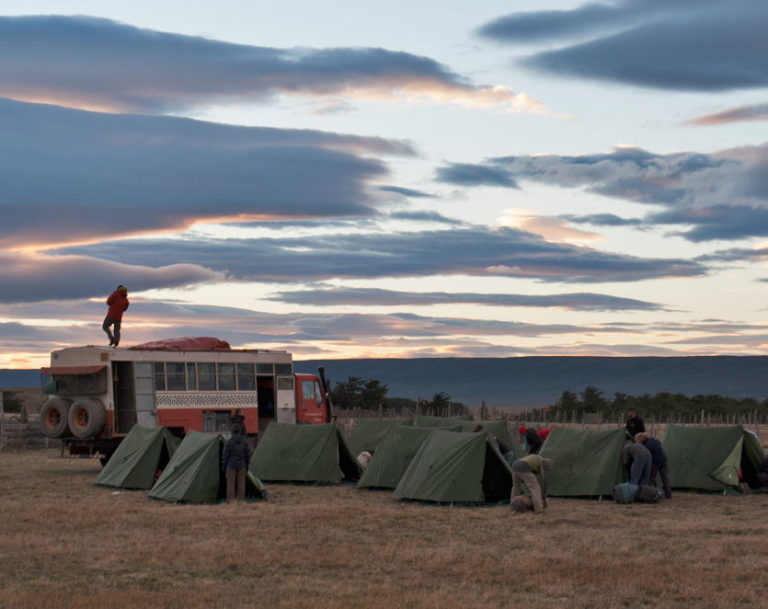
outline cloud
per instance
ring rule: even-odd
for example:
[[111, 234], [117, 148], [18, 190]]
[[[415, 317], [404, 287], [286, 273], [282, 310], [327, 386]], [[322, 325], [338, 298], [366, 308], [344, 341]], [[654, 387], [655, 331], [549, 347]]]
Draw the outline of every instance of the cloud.
[[[649, 213], [641, 219], [625, 219], [612, 214], [581, 215], [574, 214], [562, 215], [564, 220], [606, 226], [636, 226], [642, 228], [666, 225], [690, 225], [690, 229], [679, 232], [683, 237], [694, 242], [766, 236], [768, 223], [768, 143], [758, 146], [736, 148], [709, 154], [690, 152], [656, 154], [636, 148], [618, 148], [607, 154], [588, 154], [576, 156], [543, 155], [498, 157], [486, 160], [480, 167], [515, 183], [534, 182], [565, 188], [578, 189], [603, 196], [641, 204], [659, 206], [663, 211]], [[457, 185], [472, 186], [471, 181], [442, 171], [442, 176]]]
[[518, 188], [517, 183], [511, 177], [508, 171], [487, 165], [459, 163], [452, 163], [444, 167], [438, 168], [436, 177], [437, 181], [447, 183], [463, 186], [494, 186], [508, 188]]
[[719, 250], [705, 255], [700, 256], [696, 259], [703, 263], [707, 263], [718, 262], [722, 263], [748, 261], [749, 262], [762, 262], [768, 259], [768, 247], [760, 248], [732, 248], [723, 250]]
[[701, 126], [711, 126], [743, 121], [768, 120], [768, 103], [764, 103], [733, 108], [721, 112], [704, 115], [695, 118], [687, 122], [688, 125]]
[[384, 192], [390, 192], [401, 195], [405, 197], [416, 198], [436, 198], [435, 195], [421, 191], [407, 188], [392, 186], [381, 186], [377, 189]]
[[[527, 337], [556, 336], [581, 333], [612, 334], [626, 331], [607, 325], [582, 326], [563, 324], [542, 324], [500, 321], [470, 318], [420, 316], [409, 313], [377, 314], [342, 313], [314, 314], [276, 314], [251, 310], [138, 300], [132, 303], [123, 326], [124, 342], [128, 345], [174, 336], [212, 335], [228, 341], [236, 348], [258, 345], [262, 348], [309, 348], [313, 351], [354, 347], [361, 349], [397, 348], [402, 351], [413, 346], [437, 347], [445, 349], [459, 345], [477, 345], [480, 337]], [[13, 323], [0, 323], [0, 352], [10, 353], [28, 350], [46, 352], [54, 347], [82, 344], [101, 344], [105, 337], [101, 329], [103, 305], [99, 314], [93, 313], [94, 303], [84, 303], [84, 313], [75, 317], [89, 317], [92, 323], [61, 325], [42, 324], [29, 317]], [[38, 306], [36, 312], [43, 318], [57, 319], [56, 302], [51, 300], [46, 307]], [[18, 306], [0, 304], [3, 313], [18, 311]], [[63, 302], [64, 311], [72, 311], [76, 306]]]
[[397, 220], [402, 220], [414, 222], [427, 222], [453, 225], [457, 226], [462, 225], [461, 221], [446, 217], [436, 212], [426, 211], [401, 211], [391, 213], [388, 217]]
[[478, 30], [481, 35], [496, 41], [511, 42], [551, 41], [575, 36], [588, 37], [587, 41], [537, 53], [524, 59], [522, 64], [530, 68], [565, 76], [599, 79], [655, 88], [676, 90], [719, 91], [765, 87], [768, 83], [768, 65], [765, 61], [765, 30], [768, 25], [768, 5], [762, 0], [741, 0], [736, 6], [729, 0], [680, 0], [668, 2], [639, 0], [624, 0], [611, 6], [588, 4], [569, 11], [545, 11], [512, 14], [493, 21]]
[[228, 274], [237, 280], [260, 281], [314, 281], [331, 278], [409, 277], [446, 274], [461, 275], [524, 277], [545, 281], [578, 282], [636, 281], [653, 278], [701, 276], [707, 269], [699, 263], [681, 259], [655, 259], [608, 253], [584, 247], [548, 242], [533, 234], [511, 228], [457, 227], [448, 229], [397, 234], [337, 234], [296, 237], [194, 241], [160, 239], [120, 241], [62, 249], [59, 253], [79, 254], [147, 266], [158, 260], [182, 260]]
[[606, 213], [600, 214], [576, 215], [567, 214], [562, 216], [563, 219], [576, 223], [590, 224], [596, 226], [609, 226], [613, 227], [628, 226], [636, 227], [645, 225], [643, 220], [635, 218], [623, 218], [614, 214]]
[[579, 342], [560, 345], [544, 346], [536, 349], [536, 354], [548, 355], [584, 356], [595, 357], [628, 357], [632, 356], [645, 357], [684, 356], [691, 354], [683, 351], [656, 345], [643, 345], [634, 343], [628, 344], [604, 344]]
[[317, 306], [419, 306], [454, 304], [465, 304], [502, 307], [540, 307], [584, 311], [600, 311], [635, 310], [654, 311], [663, 309], [660, 305], [650, 302], [595, 293], [572, 293], [547, 295], [459, 293], [450, 292], [409, 292], [370, 288], [319, 288], [315, 289], [281, 291], [267, 298], [273, 301], [294, 304]]
[[505, 214], [500, 221], [503, 225], [515, 227], [541, 236], [548, 241], [569, 242], [598, 241], [602, 240], [601, 236], [595, 233], [578, 229], [570, 225], [566, 218], [536, 215], [515, 211]]
[[140, 266], [73, 255], [53, 256], [19, 253], [0, 253], [0, 299], [1, 303], [30, 302], [54, 299], [84, 299], [97, 296], [106, 296], [105, 290], [111, 290], [119, 284], [124, 284], [132, 291], [182, 286], [221, 281], [225, 279], [225, 273], [210, 270], [196, 264], [173, 264], [154, 268], [150, 265]]
[[368, 185], [388, 173], [384, 163], [353, 152], [412, 155], [412, 147], [401, 142], [313, 131], [229, 126], [180, 118], [101, 114], [0, 99], [0, 211], [4, 219], [0, 225], [0, 246], [77, 242], [107, 235], [125, 235], [145, 231], [176, 230], [199, 220], [233, 220], [371, 215], [380, 198]]
[[[374, 314], [346, 313], [298, 313], [278, 314], [240, 308], [149, 300], [138, 297], [133, 300], [123, 327], [126, 345], [175, 336], [214, 335], [230, 342], [234, 347], [285, 349], [308, 357], [349, 355], [351, 349], [360, 356], [417, 357], [427, 356], [504, 357], [515, 355], [654, 355], [673, 354], [668, 344], [706, 344], [732, 345], [734, 354], [745, 346], [756, 352], [761, 348], [768, 325], [711, 320], [674, 323], [543, 324], [458, 317], [427, 316], [410, 313]], [[103, 302], [57, 300], [29, 304], [0, 302], [0, 317], [20, 320], [10, 323], [0, 320], [0, 351], [7, 362], [19, 355], [41, 359], [52, 349], [85, 344], [102, 344], [104, 340], [101, 324], [105, 308]], [[602, 344], [575, 339], [590, 336], [643, 336], [649, 341], [644, 344]], [[543, 339], [559, 336], [560, 343], [554, 345], [534, 344], [519, 339]]]
[[715, 240], [730, 240], [754, 237], [768, 237], [768, 208], [757, 208], [746, 206], [717, 205], [700, 209], [682, 208], [651, 215], [647, 218], [650, 223], [670, 225], [676, 224], [693, 225], [692, 229], [680, 232], [688, 241], [699, 242]]
[[226, 103], [263, 102], [281, 94], [331, 98], [331, 111], [340, 108], [339, 96], [446, 103], [527, 112], [546, 112], [542, 104], [526, 95], [501, 86], [475, 85], [430, 58], [378, 48], [287, 49], [251, 46], [139, 28], [106, 19], [65, 16], [0, 17], [0, 38], [3, 42], [3, 61], [0, 65], [0, 95], [24, 101], [55, 103], [72, 107], [120, 112], [170, 112], [192, 107]]
[[680, 2], [661, 2], [650, 0], [645, 0], [642, 4], [636, 1], [619, 1], [612, 5], [591, 3], [569, 10], [547, 10], [515, 13], [497, 18], [477, 29], [477, 34], [482, 37], [502, 43], [517, 44], [561, 39], [585, 35], [628, 25], [635, 19], [648, 19], [662, 12], [665, 4], [675, 5]]

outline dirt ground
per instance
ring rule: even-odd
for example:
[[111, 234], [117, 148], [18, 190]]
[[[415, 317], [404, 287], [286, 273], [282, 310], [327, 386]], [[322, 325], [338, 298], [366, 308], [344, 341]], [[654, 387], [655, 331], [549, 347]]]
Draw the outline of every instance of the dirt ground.
[[764, 606], [768, 553], [768, 494], [724, 496], [677, 493], [672, 500], [656, 505], [619, 505], [610, 501], [553, 499], [547, 514], [513, 514], [508, 506], [454, 507], [394, 501], [389, 493], [357, 490], [354, 486], [269, 485], [269, 502], [186, 506], [152, 501], [145, 492], [114, 491], [93, 486], [100, 469], [98, 461], [61, 458], [56, 450], [0, 453], [0, 605], [3, 609], [160, 608], [466, 608], [513, 607], [586, 609], [695, 607], [699, 609]]

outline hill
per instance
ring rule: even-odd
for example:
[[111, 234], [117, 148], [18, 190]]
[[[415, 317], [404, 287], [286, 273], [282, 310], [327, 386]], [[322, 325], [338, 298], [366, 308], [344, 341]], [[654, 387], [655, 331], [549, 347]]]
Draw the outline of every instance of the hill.
[[5, 390], [17, 388], [22, 388], [41, 387], [39, 369], [28, 370], [20, 369], [18, 370], [15, 369], [11, 370], [0, 370], [0, 388]]
[[332, 384], [352, 376], [379, 380], [388, 386], [391, 397], [430, 398], [435, 392], [446, 391], [452, 399], [473, 407], [480, 406], [483, 399], [489, 407], [528, 407], [552, 405], [565, 389], [579, 392], [592, 384], [609, 396], [616, 392], [637, 395], [666, 392], [690, 395], [717, 394], [738, 398], [751, 397], [761, 399], [768, 397], [768, 356], [713, 356], [708, 357], [556, 357], [382, 359], [338, 360], [309, 360], [296, 363], [296, 371], [312, 371], [321, 365], [325, 367]]
[[[666, 392], [690, 395], [717, 394], [738, 398], [768, 399], [768, 356], [713, 356], [709, 357], [555, 357], [378, 359], [318, 360], [296, 361], [296, 371], [313, 372], [321, 365], [325, 367], [332, 384], [352, 376], [378, 380], [387, 385], [390, 397], [427, 398], [440, 391], [446, 392], [454, 400], [476, 408], [484, 400], [489, 407], [529, 407], [550, 405], [567, 389], [578, 392], [591, 385], [600, 388], [608, 397], [616, 392], [637, 395]], [[39, 387], [39, 370], [0, 370], [0, 388]]]

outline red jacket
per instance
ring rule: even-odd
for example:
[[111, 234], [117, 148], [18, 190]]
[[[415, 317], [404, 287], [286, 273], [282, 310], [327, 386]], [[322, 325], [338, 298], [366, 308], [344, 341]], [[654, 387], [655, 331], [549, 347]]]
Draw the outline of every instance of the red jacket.
[[129, 307], [129, 301], [127, 297], [127, 292], [123, 290], [115, 290], [108, 298], [106, 302], [109, 307], [107, 313], [107, 317], [118, 320], [121, 320], [124, 312]]

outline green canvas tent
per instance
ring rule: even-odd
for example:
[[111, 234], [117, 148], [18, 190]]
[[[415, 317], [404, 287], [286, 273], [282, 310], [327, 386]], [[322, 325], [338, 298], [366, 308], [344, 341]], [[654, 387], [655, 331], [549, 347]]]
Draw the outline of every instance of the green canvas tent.
[[540, 452], [541, 456], [554, 460], [554, 466], [547, 476], [547, 486], [548, 494], [554, 496], [610, 496], [615, 485], [625, 481], [626, 477], [622, 460], [622, 448], [627, 439], [624, 429], [575, 429], [556, 427], [551, 431]]
[[366, 450], [375, 450], [391, 428], [395, 426], [412, 424], [411, 419], [383, 419], [363, 418], [358, 420], [354, 428], [346, 439], [347, 445], [353, 457]]
[[479, 424], [488, 432], [497, 438], [512, 450], [515, 458], [519, 458], [525, 455], [520, 444], [517, 434], [510, 434], [505, 421], [501, 420], [475, 420], [471, 421], [461, 421], [459, 425], [460, 430], [464, 432], [473, 432]]
[[147, 427], [136, 424], [121, 442], [94, 483], [99, 486], [114, 488], [148, 490], [154, 485], [157, 471], [164, 469], [180, 443], [180, 439], [173, 435], [164, 427]]
[[452, 417], [444, 417], [421, 415], [414, 418], [414, 425], [422, 427], [451, 427], [462, 424], [467, 421], [472, 421], [473, 419], [472, 415], [463, 415]]
[[673, 488], [719, 492], [736, 491], [739, 483], [738, 473], [741, 468], [744, 475], [744, 480], [752, 486], [759, 486], [755, 478], [759, 467], [765, 457], [761, 443], [755, 435], [740, 426], [718, 427], [693, 427], [670, 425], [661, 439], [669, 460], [670, 481]]
[[345, 479], [355, 481], [359, 478], [360, 470], [356, 460], [352, 456], [338, 429], [332, 424], [305, 425], [297, 424], [271, 423], [264, 433], [253, 454], [249, 470], [256, 477], [266, 481], [330, 483], [338, 483]]
[[388, 432], [377, 448], [367, 467], [358, 482], [358, 487], [365, 488], [396, 488], [403, 475], [421, 446], [435, 429], [433, 428], [398, 425], [390, 428]]
[[[224, 441], [220, 434], [190, 431], [181, 443], [149, 494], [151, 498], [165, 501], [183, 503], [212, 503], [224, 498], [226, 493], [226, 484], [221, 467], [221, 453]], [[249, 475], [246, 482], [246, 499], [266, 499], [266, 489], [256, 477]]]
[[509, 466], [494, 444], [489, 441], [484, 433], [466, 433], [449, 431], [435, 428], [421, 446], [403, 475], [394, 492], [395, 498], [448, 503], [482, 503], [509, 500], [512, 483], [512, 473]]

